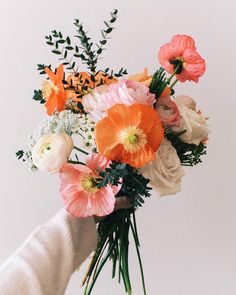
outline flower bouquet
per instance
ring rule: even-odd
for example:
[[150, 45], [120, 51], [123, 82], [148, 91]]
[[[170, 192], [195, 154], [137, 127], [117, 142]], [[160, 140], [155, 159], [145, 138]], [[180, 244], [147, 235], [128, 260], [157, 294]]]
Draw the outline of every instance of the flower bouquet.
[[[54, 29], [46, 38], [46, 42], [51, 48], [53, 53], [59, 57], [60, 65], [55, 69], [50, 65], [38, 64], [38, 72], [45, 77], [41, 89], [35, 90], [33, 98], [45, 107], [48, 115], [35, 132], [30, 137], [27, 148], [17, 152], [17, 157], [29, 161], [32, 170], [41, 170], [51, 173], [59, 173], [61, 183], [60, 194], [69, 213], [80, 218], [92, 216], [98, 217], [98, 228], [99, 240], [84, 280], [85, 289], [84, 294], [90, 294], [103, 266], [108, 260], [112, 260], [112, 277], [118, 276], [119, 281], [123, 281], [126, 293], [132, 294], [128, 261], [130, 236], [132, 236], [135, 244], [142, 277], [143, 292], [146, 294], [143, 269], [139, 250], [140, 246], [135, 214], [138, 208], [142, 206], [146, 198], [151, 196], [151, 190], [155, 189], [160, 196], [174, 194], [181, 190], [181, 179], [184, 174], [183, 166], [192, 166], [201, 162], [201, 156], [206, 153], [206, 142], [208, 138], [207, 118], [197, 109], [195, 101], [190, 96], [176, 96], [174, 88], [177, 82], [198, 81], [205, 71], [205, 61], [197, 52], [194, 40], [188, 35], [175, 35], [171, 41], [160, 48], [158, 57], [161, 67], [151, 76], [146, 67], [142, 73], [128, 76], [125, 68], [115, 71], [109, 68], [98, 70], [98, 62], [104, 50], [117, 19], [117, 9], [111, 12], [110, 20], [104, 22], [105, 28], [101, 30], [101, 40], [97, 43], [93, 43], [78, 18], [74, 23], [76, 30], [76, 41]], [[128, 198], [131, 207], [114, 211], [115, 201], [122, 196]]]

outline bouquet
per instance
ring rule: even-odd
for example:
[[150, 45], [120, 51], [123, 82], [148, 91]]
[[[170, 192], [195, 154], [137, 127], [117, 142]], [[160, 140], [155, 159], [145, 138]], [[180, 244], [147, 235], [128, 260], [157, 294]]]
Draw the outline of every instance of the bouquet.
[[[99, 240], [84, 280], [84, 295], [91, 294], [95, 283], [103, 267], [108, 260], [112, 261], [112, 277], [117, 276], [119, 281], [123, 280], [125, 291], [132, 295], [128, 261], [130, 236], [135, 244], [142, 277], [143, 292], [147, 295], [140, 253], [140, 245], [135, 215], [137, 210], [144, 205], [145, 199], [151, 196], [151, 190], [155, 189], [160, 196], [175, 194], [181, 190], [181, 180], [184, 175], [183, 166], [193, 166], [201, 162], [201, 156], [205, 154], [209, 131], [207, 125], [207, 119], [197, 107], [194, 99], [186, 95], [176, 95], [174, 87], [177, 82], [198, 81], [205, 71], [205, 62], [198, 52], [193, 38], [185, 35], [177, 35], [160, 48], [157, 56], [161, 66], [151, 75], [146, 67], [142, 73], [130, 75], [124, 67], [116, 71], [108, 67], [104, 69], [98, 68], [99, 59], [104, 51], [117, 18], [117, 10], [113, 10], [109, 21], [104, 21], [104, 27], [101, 31], [101, 39], [97, 44], [92, 41], [80, 20], [76, 19], [74, 23], [76, 30], [75, 40], [63, 35], [60, 31], [54, 30], [46, 38], [46, 42], [51, 48], [52, 53], [59, 57], [60, 63], [56, 69], [50, 65], [38, 64], [38, 71], [44, 78], [41, 89], [34, 91], [33, 99], [39, 102], [47, 110], [47, 116], [34, 133], [30, 136], [27, 148], [17, 152], [17, 157], [29, 162], [32, 171], [41, 170], [51, 173], [59, 173], [60, 181], [60, 194], [69, 213], [80, 218], [97, 216]], [[122, 196], [127, 196], [131, 208], [114, 211], [115, 201]]]

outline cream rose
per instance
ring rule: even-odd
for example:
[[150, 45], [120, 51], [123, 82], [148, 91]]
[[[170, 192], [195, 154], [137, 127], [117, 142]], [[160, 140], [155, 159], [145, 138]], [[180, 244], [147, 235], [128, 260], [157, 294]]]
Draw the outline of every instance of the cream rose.
[[175, 127], [172, 128], [173, 131], [180, 132], [185, 130], [185, 131], [181, 136], [180, 134], [180, 139], [185, 142], [191, 144], [199, 145], [202, 142], [208, 139], [209, 131], [207, 127], [206, 117], [201, 114], [200, 112], [196, 112], [195, 109], [196, 104], [195, 104], [194, 100], [189, 97], [184, 96], [180, 96], [176, 98], [176, 102], [180, 113], [181, 119], [180, 118], [181, 125], [180, 123], [181, 128]]
[[155, 156], [155, 159], [142, 168], [141, 167], [141, 172], [146, 178], [150, 179], [150, 185], [157, 190], [160, 196], [178, 193], [181, 189], [181, 178], [185, 174], [183, 169], [179, 158], [175, 149], [168, 140], [164, 139]]
[[59, 171], [63, 164], [67, 162], [69, 156], [73, 148], [73, 142], [70, 136], [65, 133], [58, 134], [49, 134], [41, 137], [38, 141], [34, 146], [32, 150], [32, 157], [33, 163], [39, 170], [46, 171], [50, 173], [54, 173]]

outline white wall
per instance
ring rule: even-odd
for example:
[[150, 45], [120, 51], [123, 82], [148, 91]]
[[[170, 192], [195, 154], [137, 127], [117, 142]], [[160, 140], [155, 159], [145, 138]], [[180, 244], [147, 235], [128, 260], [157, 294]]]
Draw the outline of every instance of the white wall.
[[[198, 167], [187, 169], [183, 184], [183, 191], [176, 196], [157, 199], [154, 195], [138, 213], [138, 223], [142, 247], [142, 253], [149, 295], [210, 295], [236, 295], [236, 206], [235, 183], [236, 125], [235, 119], [236, 99], [235, 95], [236, 77], [235, 70], [236, 62], [236, 5], [234, 0], [216, 1], [212, 0], [144, 1], [104, 1], [59, 0], [55, 1], [14, 0], [1, 2], [0, 7], [0, 59], [1, 65], [0, 76], [1, 94], [0, 123], [1, 133], [0, 156], [1, 169], [0, 176], [1, 191], [0, 198], [0, 263], [4, 261], [23, 241], [36, 226], [48, 220], [62, 205], [58, 192], [58, 183], [57, 176], [28, 172], [27, 166], [16, 160], [13, 152], [27, 144], [27, 136], [37, 125], [45, 115], [44, 109], [31, 99], [33, 90], [40, 87], [41, 79], [36, 72], [36, 63], [57, 64], [56, 58], [44, 43], [44, 36], [52, 29], [57, 28], [68, 34], [74, 35], [73, 18], [81, 18], [93, 37], [98, 37], [102, 20], [107, 18], [111, 9], [115, 7], [119, 9], [119, 21], [101, 65], [117, 68], [121, 66], [126, 66], [131, 74], [141, 70], [147, 65], [152, 72], [158, 66], [156, 56], [159, 47], [177, 33], [190, 34], [195, 38], [199, 51], [207, 60], [207, 72], [198, 85], [188, 83], [177, 86], [178, 92], [192, 95], [197, 101], [199, 106], [209, 117], [212, 131], [208, 148], [208, 155]], [[123, 287], [110, 280], [111, 267], [107, 265], [97, 284], [94, 294], [123, 294]], [[141, 295], [141, 284], [136, 256], [132, 253], [130, 265], [133, 283], [134, 295]], [[83, 294], [79, 288], [85, 267], [73, 277], [67, 294]]]

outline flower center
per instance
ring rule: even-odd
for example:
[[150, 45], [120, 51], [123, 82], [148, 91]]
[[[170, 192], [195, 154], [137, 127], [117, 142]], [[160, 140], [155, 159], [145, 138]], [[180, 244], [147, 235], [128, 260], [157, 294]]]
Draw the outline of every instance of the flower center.
[[52, 148], [51, 143], [47, 142], [41, 147], [41, 153], [44, 154], [48, 153]]
[[180, 74], [182, 71], [184, 67], [185, 63], [185, 62], [183, 58], [184, 57], [178, 57], [174, 59], [170, 59], [169, 61], [171, 65], [172, 64], [174, 66], [175, 74]]
[[83, 179], [81, 184], [84, 191], [88, 193], [95, 193], [99, 190], [96, 185], [96, 180], [95, 175], [86, 175]]
[[125, 150], [132, 153], [136, 152], [145, 146], [147, 142], [147, 137], [145, 133], [139, 128], [134, 126], [130, 126], [130, 127], [124, 129], [121, 134], [121, 142], [123, 145]]

